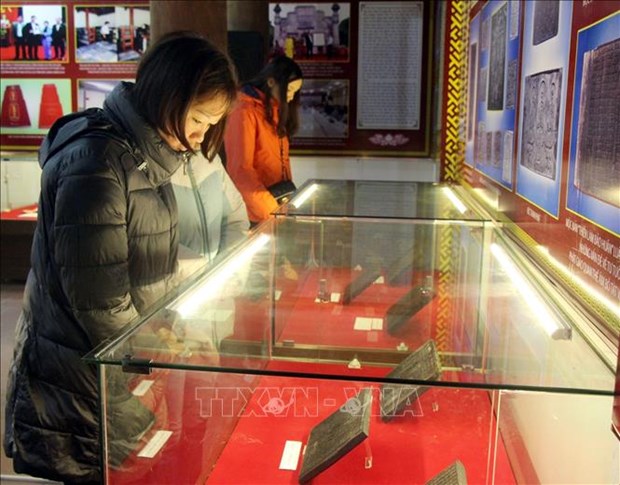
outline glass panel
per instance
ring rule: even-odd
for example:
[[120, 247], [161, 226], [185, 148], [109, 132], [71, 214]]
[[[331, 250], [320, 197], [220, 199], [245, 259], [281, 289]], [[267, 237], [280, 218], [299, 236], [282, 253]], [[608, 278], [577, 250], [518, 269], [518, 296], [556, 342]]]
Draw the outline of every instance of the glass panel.
[[[499, 391], [501, 395], [498, 416], [500, 442], [507, 452], [517, 483], [620, 483], [620, 466], [617, 439], [610, 430], [610, 419], [613, 400], [612, 396], [588, 396], [516, 391]], [[503, 483], [496, 474], [494, 483]]]
[[444, 184], [424, 182], [414, 182], [323, 180], [309, 180], [301, 187], [291, 201], [276, 212], [276, 216], [290, 216], [305, 215], [326, 216], [425, 219], [460, 220], [480, 221], [486, 219], [476, 212], [470, 204], [465, 200], [464, 193], [457, 188]]
[[[475, 389], [398, 386], [389, 387], [357, 378], [359, 371], [334, 364], [321, 364], [323, 374], [345, 374], [349, 381], [195, 371], [156, 369], [149, 375], [123, 374], [118, 366], [104, 366], [102, 387], [106, 390], [105, 408], [107, 415], [105, 422], [106, 477], [109, 484], [142, 483], [297, 483], [301, 475], [313, 483], [425, 483], [457, 461], [462, 465], [468, 483], [489, 483], [489, 470], [494, 470], [497, 483], [515, 483], [504, 447], [489, 439], [496, 424], [489, 392]], [[386, 414], [392, 395], [406, 396], [399, 407]], [[368, 372], [379, 379], [391, 369], [383, 366], [373, 366]], [[314, 371], [317, 364], [297, 363], [300, 373]], [[272, 362], [273, 370], [281, 369], [281, 362]], [[290, 454], [284, 460], [284, 449]]]
[[[88, 358], [95, 362], [122, 364], [128, 369], [151, 367], [249, 371], [267, 374], [297, 373], [297, 362], [339, 363], [334, 369], [359, 368], [361, 377], [374, 364], [393, 366], [432, 340], [441, 361], [442, 374], [422, 378], [406, 374], [400, 382], [430, 381], [438, 385], [463, 384], [491, 389], [512, 388], [613, 394], [615, 380], [611, 365], [597, 353], [582, 332], [582, 315], [566, 304], [555, 288], [518, 252], [498, 228], [487, 221], [436, 220], [369, 217], [280, 216], [261, 224], [243, 245], [163, 302], [153, 314], [93, 352]], [[268, 366], [275, 361], [282, 363], [277, 369]]]

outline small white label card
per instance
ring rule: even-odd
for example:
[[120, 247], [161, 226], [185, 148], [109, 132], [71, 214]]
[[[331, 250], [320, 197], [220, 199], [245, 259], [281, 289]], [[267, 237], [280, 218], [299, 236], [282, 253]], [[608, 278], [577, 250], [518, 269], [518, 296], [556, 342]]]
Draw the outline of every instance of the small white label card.
[[170, 437], [172, 435], [172, 431], [166, 430], [158, 430], [145, 446], [138, 454], [138, 457], [153, 458], [161, 449]]
[[354, 325], [354, 330], [368, 331], [373, 330], [383, 330], [383, 319], [374, 317], [356, 317]]
[[281, 290], [277, 290], [277, 288], [274, 292], [274, 297], [275, 301], [278, 301], [280, 299], [282, 292]]
[[337, 292], [332, 292], [331, 295], [331, 302], [333, 303], [337, 303], [341, 300], [340, 299], [341, 294]]
[[143, 380], [136, 386], [132, 392], [133, 395], [138, 396], [144, 396], [146, 393], [150, 388], [154, 382], [154, 380], [144, 379], [146, 380]]
[[354, 330], [368, 331], [371, 330], [372, 326], [372, 318], [364, 317], [356, 317], [354, 325]]
[[283, 470], [296, 470], [298, 463], [302, 445], [302, 442], [298, 441], [287, 440], [283, 451], [280, 463], [279, 468]]

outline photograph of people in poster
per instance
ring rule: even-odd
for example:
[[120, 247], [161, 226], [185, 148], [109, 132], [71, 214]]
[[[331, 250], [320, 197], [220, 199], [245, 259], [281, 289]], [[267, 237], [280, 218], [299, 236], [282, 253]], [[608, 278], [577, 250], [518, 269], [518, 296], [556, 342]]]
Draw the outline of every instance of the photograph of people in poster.
[[0, 58], [2, 62], [67, 62], [66, 51], [67, 32], [66, 23], [66, 8], [61, 5], [31, 4], [29, 5], [3, 5], [0, 22]]
[[562, 143], [564, 130], [564, 116], [567, 98], [567, 79], [572, 11], [572, 2], [553, 0], [538, 0], [524, 3], [525, 16], [522, 65], [520, 80], [522, 89], [520, 99], [519, 113], [520, 125], [517, 156], [516, 192], [530, 202], [557, 219], [559, 212], [559, 197], [561, 182]]
[[144, 5], [112, 6], [96, 6], [77, 6], [74, 10], [76, 57], [77, 63], [111, 63], [129, 61], [138, 61], [146, 50], [150, 39], [150, 12], [149, 7]]
[[302, 3], [292, 3], [278, 2], [269, 4], [269, 20], [272, 33], [271, 44], [271, 55], [284, 54], [298, 62], [349, 62], [349, 46], [350, 4], [346, 2]]
[[344, 138], [348, 137], [349, 107], [349, 80], [339, 79], [330, 80], [326, 79], [306, 79], [303, 84], [300, 96], [300, 127], [295, 137], [304, 138]]
[[71, 79], [25, 79], [13, 78], [3, 80], [1, 100], [1, 117], [0, 124], [3, 135], [29, 135], [44, 134], [58, 118], [71, 112]]
[[569, 177], [567, 189], [567, 209], [620, 236], [620, 26], [620, 12], [597, 23], [580, 30], [577, 36], [575, 77], [571, 126], [569, 165]]

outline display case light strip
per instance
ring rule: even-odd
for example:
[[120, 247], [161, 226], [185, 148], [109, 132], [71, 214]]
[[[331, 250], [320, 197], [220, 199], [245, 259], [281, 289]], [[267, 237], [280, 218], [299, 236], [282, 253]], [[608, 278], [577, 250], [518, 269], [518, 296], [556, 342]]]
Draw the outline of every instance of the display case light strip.
[[610, 310], [615, 315], [620, 318], [620, 305], [611, 301], [611, 300], [591, 286], [578, 276], [570, 271], [566, 266], [552, 256], [551, 255], [548, 248], [539, 244], [536, 248], [544, 256], [547, 261], [569, 278], [590, 295], [594, 299], [602, 304]]
[[527, 304], [532, 313], [536, 318], [539, 324], [549, 336], [556, 337], [563, 328], [557, 322], [541, 299], [532, 288], [526, 279], [503, 249], [497, 243], [491, 243], [491, 252], [499, 263]]
[[312, 184], [299, 194], [299, 196], [294, 198], [292, 204], [295, 208], [299, 208], [318, 188], [318, 184]]
[[207, 277], [205, 281], [177, 303], [174, 309], [179, 313], [181, 317], [191, 316], [198, 306], [211, 299], [221, 291], [224, 283], [244, 265], [259, 251], [265, 246], [270, 239], [270, 236], [266, 234], [261, 234], [245, 248], [244, 248], [233, 258], [229, 260], [213, 273]]
[[464, 214], [467, 210], [467, 208], [462, 202], [454, 193], [449, 187], [444, 187], [443, 190], [446, 195], [458, 211], [462, 214]]

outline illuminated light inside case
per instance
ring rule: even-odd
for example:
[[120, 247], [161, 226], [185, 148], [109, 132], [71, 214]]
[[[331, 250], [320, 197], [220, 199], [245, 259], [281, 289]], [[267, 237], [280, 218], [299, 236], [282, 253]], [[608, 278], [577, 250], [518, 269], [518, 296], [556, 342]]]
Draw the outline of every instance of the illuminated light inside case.
[[546, 260], [581, 287], [585, 291], [593, 298], [608, 308], [613, 313], [620, 318], [620, 304], [615, 303], [594, 288], [589, 285], [583, 280], [573, 273], [563, 264], [552, 256], [551, 256], [547, 247], [540, 245], [535, 248], [543, 254]]
[[446, 195], [458, 211], [462, 214], [464, 214], [467, 210], [467, 208], [462, 202], [454, 193], [449, 187], [444, 187], [443, 190]]
[[318, 188], [318, 184], [312, 184], [299, 194], [299, 196], [294, 198], [292, 204], [295, 208], [299, 208]]
[[571, 339], [571, 329], [563, 326], [558, 323], [556, 319], [549, 311], [547, 307], [538, 295], [532, 288], [526, 279], [516, 266], [512, 260], [498, 244], [494, 243], [490, 245], [492, 253], [523, 298], [538, 323], [545, 331], [549, 336], [555, 339]]
[[173, 305], [174, 309], [184, 318], [190, 317], [200, 305], [218, 295], [223, 287], [225, 282], [240, 269], [258, 252], [265, 246], [271, 237], [265, 234], [261, 234], [238, 254], [212, 273], [204, 282], [191, 291], [179, 301]]
[[473, 192], [481, 199], [491, 208], [495, 210], [499, 210], [499, 205], [498, 194], [492, 192], [488, 190], [477, 188], [473, 188]]

